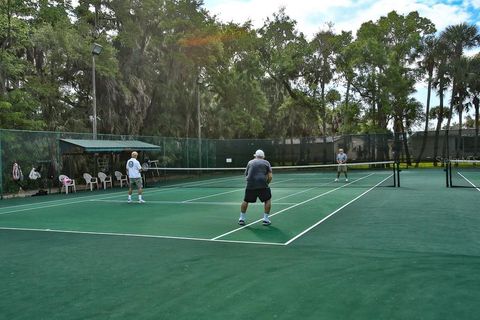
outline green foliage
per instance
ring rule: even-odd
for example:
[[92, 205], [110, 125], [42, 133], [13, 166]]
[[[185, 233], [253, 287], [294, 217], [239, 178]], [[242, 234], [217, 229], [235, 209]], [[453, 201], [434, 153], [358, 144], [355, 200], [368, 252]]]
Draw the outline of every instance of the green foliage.
[[7, 93], [5, 101], [0, 97], [0, 127], [7, 129], [16, 129], [21, 128], [26, 129], [39, 130], [45, 128], [45, 121], [36, 113], [38, 102], [31, 95], [24, 91], [17, 89]]
[[411, 67], [414, 62], [421, 58], [422, 44], [426, 38], [431, 37], [435, 30], [433, 24], [427, 19], [420, 17], [416, 11], [402, 17], [395, 12], [390, 12], [387, 16], [379, 19], [377, 23], [369, 22], [362, 25], [357, 34], [356, 43], [353, 47], [358, 58], [358, 76], [354, 81], [354, 87], [360, 95], [372, 108], [367, 114], [371, 119], [372, 127], [380, 132], [386, 130], [389, 122], [393, 121], [395, 131], [403, 131], [415, 122], [406, 115], [411, 115], [410, 106], [417, 103], [411, 101], [410, 97], [415, 91], [415, 85], [419, 70]]
[[[297, 23], [281, 9], [266, 20], [261, 28], [255, 30], [250, 24], [221, 23], [202, 7], [203, 2], [198, 0], [160, 1], [155, 0], [129, 1], [80, 0], [74, 8], [71, 1], [41, 1], [0, 0], [0, 126], [4, 128], [57, 130], [91, 132], [93, 60], [91, 50], [93, 42], [103, 45], [103, 52], [95, 58], [95, 69], [98, 127], [99, 133], [156, 135], [179, 137], [196, 137], [200, 128], [203, 137], [220, 138], [302, 137], [340, 133], [385, 132], [391, 129], [405, 131], [424, 117], [420, 103], [411, 99], [418, 81], [427, 76], [435, 90], [443, 95], [451, 85], [459, 109], [470, 103], [473, 96], [478, 96], [478, 75], [461, 77], [461, 68], [452, 60], [461, 58], [464, 49], [478, 46], [478, 30], [465, 24], [450, 27], [438, 38], [433, 24], [416, 12], [400, 15], [394, 11], [376, 21], [364, 22], [354, 38], [350, 32], [335, 33], [331, 25], [320, 31], [310, 40], [297, 30]], [[450, 117], [453, 111], [443, 110], [436, 114]]]

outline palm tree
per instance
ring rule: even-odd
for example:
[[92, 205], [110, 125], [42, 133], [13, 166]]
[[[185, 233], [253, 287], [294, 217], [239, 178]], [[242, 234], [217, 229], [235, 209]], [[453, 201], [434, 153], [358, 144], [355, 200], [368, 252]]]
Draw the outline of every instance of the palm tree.
[[459, 155], [460, 149], [463, 151], [462, 136], [463, 116], [464, 112], [468, 112], [471, 104], [469, 103], [465, 103], [466, 98], [468, 97], [468, 93], [467, 89], [468, 85], [469, 65], [469, 61], [466, 57], [461, 57], [455, 61], [453, 68], [455, 72], [454, 76], [457, 81], [457, 89], [456, 96], [451, 98], [454, 99], [454, 108], [458, 115], [459, 123], [458, 135], [460, 143], [456, 145], [462, 147], [460, 148], [456, 148], [456, 158], [459, 158], [460, 154]]
[[425, 149], [428, 133], [430, 106], [431, 94], [433, 79], [433, 74], [437, 60], [438, 56], [438, 39], [434, 36], [426, 38], [424, 45], [424, 53], [423, 51], [424, 59], [420, 63], [420, 68], [424, 70], [427, 75], [427, 96], [425, 116], [425, 122], [424, 133], [421, 146], [416, 162], [416, 167], [418, 167]]
[[444, 164], [442, 160], [438, 157], [438, 153], [439, 139], [440, 129], [442, 128], [443, 122], [445, 118], [448, 118], [449, 114], [449, 109], [445, 108], [442, 106], [436, 106], [436, 107], [430, 109], [430, 118], [435, 119], [437, 120], [436, 127], [434, 145], [433, 162], [434, 166], [437, 166], [439, 161], [440, 161], [442, 165]]
[[403, 145], [407, 166], [411, 166], [411, 158], [409, 149], [407, 141], [407, 133], [411, 132], [411, 128], [415, 120], [418, 119], [418, 115], [421, 111], [422, 107], [421, 103], [415, 99], [411, 98], [404, 102], [402, 108], [396, 108], [394, 119], [394, 132], [402, 136]]
[[474, 156], [476, 160], [477, 158], [477, 156], [479, 152], [478, 148], [479, 128], [479, 121], [480, 123], [479, 116], [479, 110], [480, 100], [477, 95], [475, 95], [472, 101], [473, 104], [475, 109], [475, 133], [474, 152]]
[[[436, 90], [439, 97], [439, 104], [437, 112], [436, 110], [437, 123], [435, 131], [434, 146], [433, 162], [434, 166], [437, 166], [438, 151], [440, 131], [442, 127], [443, 119], [447, 113], [444, 109], [444, 99], [445, 93], [450, 82], [447, 72], [448, 64], [448, 57], [447, 44], [441, 38], [437, 45], [437, 52], [436, 75], [433, 81], [432, 85]], [[445, 156], [445, 150], [443, 150], [442, 157], [443, 159]]]
[[466, 23], [462, 23], [457, 25], [449, 26], [441, 33], [440, 37], [447, 45], [450, 51], [449, 72], [452, 78], [452, 85], [451, 83], [452, 93], [450, 103], [450, 113], [447, 121], [447, 125], [445, 134], [444, 149], [446, 149], [446, 154], [449, 158], [449, 145], [448, 141], [449, 129], [454, 106], [456, 102], [456, 98], [459, 90], [459, 73], [456, 69], [462, 64], [457, 61], [462, 57], [464, 49], [470, 49], [479, 45], [480, 41], [480, 36], [478, 33], [478, 29], [476, 25], [469, 25]]
[[474, 107], [475, 111], [475, 132], [474, 153], [474, 157], [477, 158], [477, 155], [480, 153], [478, 149], [479, 124], [480, 98], [479, 100], [480, 92], [480, 54], [478, 54], [470, 59], [469, 62], [468, 90], [472, 98], [471, 101]]

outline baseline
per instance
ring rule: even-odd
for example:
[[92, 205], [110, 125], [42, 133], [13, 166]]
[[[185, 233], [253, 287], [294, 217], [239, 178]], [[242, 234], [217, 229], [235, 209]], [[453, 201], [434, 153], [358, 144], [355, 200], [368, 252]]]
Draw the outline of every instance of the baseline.
[[226, 240], [216, 240], [205, 238], [180, 237], [172, 236], [150, 235], [141, 234], [119, 233], [97, 232], [81, 231], [69, 230], [47, 229], [23, 228], [0, 227], [0, 230], [18, 231], [41, 232], [61, 233], [74, 234], [79, 234], [107, 236], [129, 237], [161, 239], [186, 240], [194, 241], [213, 242], [228, 243], [245, 244], [264, 245], [281, 246], [285, 246], [285, 243], [267, 242], [244, 241]]

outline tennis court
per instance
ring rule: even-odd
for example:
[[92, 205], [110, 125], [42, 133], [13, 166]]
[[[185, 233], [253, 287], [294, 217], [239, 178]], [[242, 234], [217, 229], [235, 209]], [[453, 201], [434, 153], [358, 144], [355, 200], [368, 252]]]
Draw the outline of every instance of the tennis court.
[[249, 207], [247, 225], [241, 228], [237, 223], [240, 203], [243, 196], [242, 176], [221, 174], [200, 179], [190, 175], [181, 182], [161, 181], [144, 191], [145, 204], [127, 203], [125, 189], [0, 201], [1, 274], [0, 305], [4, 319], [237, 319], [470, 319], [480, 311], [477, 302], [480, 297], [480, 245], [478, 205], [479, 188], [446, 188], [444, 169], [410, 169], [401, 171], [402, 187], [395, 187], [394, 172], [387, 168], [379, 170], [361, 170], [350, 172], [349, 181], [334, 182], [334, 172], [275, 172], [272, 184], [273, 203], [270, 226], [263, 226], [260, 219], [263, 212], [261, 203]]

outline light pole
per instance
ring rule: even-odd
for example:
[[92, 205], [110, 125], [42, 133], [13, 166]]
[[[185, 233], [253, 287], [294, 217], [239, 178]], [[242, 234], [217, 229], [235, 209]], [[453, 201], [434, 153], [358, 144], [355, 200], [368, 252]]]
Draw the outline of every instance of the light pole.
[[103, 48], [100, 44], [94, 43], [92, 49], [92, 88], [93, 110], [93, 139], [96, 140], [97, 138], [97, 121], [96, 102], [96, 92], [95, 71], [95, 56], [100, 54]]
[[201, 123], [200, 104], [201, 99], [200, 94], [200, 86], [202, 85], [203, 81], [203, 80], [200, 74], [197, 78], [197, 116], [198, 136], [198, 149], [199, 155], [198, 153], [199, 161], [199, 168], [203, 167], [202, 166], [202, 149], [201, 142], [202, 144], [201, 137]]

